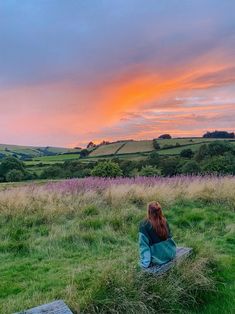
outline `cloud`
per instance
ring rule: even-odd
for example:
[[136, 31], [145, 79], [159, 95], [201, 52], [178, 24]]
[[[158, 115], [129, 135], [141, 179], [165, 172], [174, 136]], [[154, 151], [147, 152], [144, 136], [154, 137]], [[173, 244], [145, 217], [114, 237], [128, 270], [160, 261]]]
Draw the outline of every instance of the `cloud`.
[[156, 1], [132, 0], [108, 1], [70, 1], [60, 0], [42, 1], [14, 0], [0, 1], [0, 110], [0, 121], [5, 133], [0, 135], [0, 142], [48, 145], [68, 145], [72, 143], [82, 143], [90, 139], [129, 137], [140, 138], [153, 135], [168, 129], [175, 135], [184, 135], [199, 134], [206, 125], [206, 118], [211, 122], [207, 126], [233, 128], [235, 88], [235, 65], [234, 61], [235, 45], [235, 5], [232, 1], [204, 0], [178, 1], [174, 0]]

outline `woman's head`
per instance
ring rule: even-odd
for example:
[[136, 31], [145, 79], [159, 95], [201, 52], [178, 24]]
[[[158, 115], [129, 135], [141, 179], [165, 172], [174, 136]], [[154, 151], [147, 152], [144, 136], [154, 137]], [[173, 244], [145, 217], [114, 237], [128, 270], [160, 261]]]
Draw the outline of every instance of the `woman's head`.
[[166, 240], [168, 237], [168, 230], [167, 226], [166, 219], [163, 214], [161, 206], [159, 202], [152, 201], [154, 202], [150, 202], [147, 207], [147, 211], [148, 219], [157, 233], [160, 238], [164, 240]]

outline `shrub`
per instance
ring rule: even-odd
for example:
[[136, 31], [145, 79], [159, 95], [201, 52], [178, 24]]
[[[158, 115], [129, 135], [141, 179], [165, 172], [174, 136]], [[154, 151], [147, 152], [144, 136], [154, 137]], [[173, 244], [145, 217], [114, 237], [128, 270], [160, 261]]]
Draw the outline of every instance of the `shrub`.
[[146, 160], [146, 164], [149, 165], [155, 166], [159, 166], [160, 162], [160, 155], [155, 151], [153, 152], [151, 152], [147, 158]]
[[19, 170], [24, 175], [26, 171], [25, 172], [25, 167], [23, 162], [14, 157], [5, 157], [2, 161], [0, 165], [0, 177], [3, 177], [6, 181], [6, 176], [9, 171], [14, 170]]
[[48, 179], [46, 178], [51, 179], [61, 178], [63, 177], [62, 172], [61, 166], [57, 165], [53, 165], [51, 166], [50, 166], [43, 170], [42, 175], [41, 173], [41, 178], [44, 179]]
[[179, 159], [177, 158], [166, 158], [161, 162], [161, 166], [162, 174], [165, 176], [171, 176], [176, 175], [179, 171], [178, 172], [179, 163]]
[[153, 166], [149, 165], [145, 166], [141, 169], [141, 170], [139, 174], [141, 176], [153, 176], [160, 175], [160, 170], [157, 168]]
[[11, 182], [18, 182], [23, 180], [24, 178], [24, 174], [21, 170], [13, 169], [9, 171], [8, 171], [6, 175], [6, 181]]
[[89, 155], [89, 151], [86, 149], [82, 149], [80, 153], [80, 157], [83, 158], [88, 156]]
[[91, 172], [92, 177], [93, 176], [102, 177], [117, 177], [122, 176], [122, 171], [119, 165], [118, 164], [111, 161], [104, 161], [98, 163]]
[[233, 132], [231, 133], [230, 133], [226, 131], [216, 131], [212, 132], [206, 132], [203, 136], [203, 138], [234, 138], [235, 136]]
[[183, 165], [181, 169], [181, 172], [184, 174], [199, 174], [201, 171], [201, 169], [199, 165], [196, 161], [189, 161]]
[[192, 150], [190, 149], [185, 149], [180, 152], [180, 157], [187, 158], [192, 158], [193, 156], [194, 155]]
[[157, 141], [157, 139], [154, 139], [153, 141], [153, 145], [154, 149], [158, 150], [159, 148], [160, 150], [160, 145]]
[[225, 153], [230, 151], [233, 152], [234, 150], [233, 146], [228, 142], [218, 141], [217, 141], [210, 143], [208, 146], [208, 153], [210, 156], [214, 156], [223, 155]]
[[163, 134], [159, 136], [159, 139], [171, 139], [172, 138], [170, 134]]
[[208, 160], [203, 164], [203, 168], [204, 172], [210, 173], [231, 174], [235, 174], [235, 159], [233, 155], [227, 154], [229, 155], [223, 156], [219, 156], [211, 158]]

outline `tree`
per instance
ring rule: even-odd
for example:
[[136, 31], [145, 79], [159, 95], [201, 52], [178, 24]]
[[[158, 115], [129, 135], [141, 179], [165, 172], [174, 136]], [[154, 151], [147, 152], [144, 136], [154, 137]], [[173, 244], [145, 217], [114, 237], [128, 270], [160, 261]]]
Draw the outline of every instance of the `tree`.
[[203, 171], [207, 173], [224, 174], [235, 174], [235, 156], [230, 153], [228, 153], [223, 156], [215, 156], [207, 160], [203, 163]]
[[0, 166], [0, 177], [4, 179], [2, 180], [6, 180], [6, 176], [9, 171], [14, 170], [18, 170], [23, 174], [23, 178], [26, 172], [24, 163], [16, 158], [11, 156], [9, 156], [2, 159]]
[[89, 151], [86, 149], [82, 149], [80, 153], [80, 157], [83, 158], [88, 156], [89, 155]]
[[230, 133], [226, 131], [217, 131], [217, 130], [213, 132], [206, 132], [203, 136], [203, 138], [234, 138], [235, 136], [234, 132]]
[[222, 155], [227, 152], [232, 151], [230, 152], [234, 151], [234, 147], [228, 142], [220, 141], [216, 141], [211, 143], [208, 145], [208, 154], [211, 156], [215, 156]]
[[187, 162], [183, 165], [181, 169], [181, 173], [186, 174], [199, 174], [201, 170], [200, 166], [199, 165], [196, 161], [189, 161]]
[[51, 179], [62, 178], [64, 177], [63, 172], [63, 168], [62, 170], [61, 166], [57, 165], [53, 165], [51, 166], [50, 166], [43, 170], [42, 175], [41, 173], [41, 178], [44, 179]]
[[[120, 160], [116, 163], [118, 163], [121, 169], [124, 176], [127, 177], [132, 176], [133, 170], [137, 167], [137, 163], [136, 161], [126, 160]], [[112, 161], [115, 162], [114, 158]]]
[[179, 163], [179, 159], [177, 158], [166, 158], [161, 162], [161, 166], [162, 174], [165, 176], [172, 176], [176, 175], [179, 171], [178, 172]]
[[150, 153], [146, 160], [146, 164], [149, 165], [155, 166], [159, 166], [160, 162], [160, 155], [155, 151], [154, 151]]
[[102, 177], [117, 177], [122, 176], [122, 172], [120, 167], [118, 164], [111, 161], [104, 161], [98, 163], [91, 172], [92, 177], [93, 176]]
[[90, 141], [87, 146], [87, 148], [92, 148], [96, 147], [96, 143], [95, 145], [92, 141]]
[[194, 157], [197, 162], [200, 162], [208, 156], [208, 145], [206, 144], [202, 144], [199, 148], [195, 154], [195, 157]]
[[111, 143], [108, 141], [103, 140], [99, 145], [107, 145]]
[[141, 175], [139, 176], [155, 176], [160, 175], [161, 172], [159, 171], [161, 170], [153, 166], [149, 165], [145, 166], [141, 169], [141, 170], [139, 174]]
[[194, 154], [192, 150], [190, 149], [185, 149], [180, 152], [180, 157], [187, 158], [192, 158]]
[[171, 139], [172, 138], [170, 134], [163, 134], [159, 136], [159, 139]]
[[157, 149], [155, 150], [160, 149], [160, 145], [157, 141], [157, 139], [153, 139], [153, 145], [154, 149]]
[[11, 182], [18, 182], [23, 180], [24, 178], [24, 174], [21, 170], [13, 169], [9, 171], [8, 171], [6, 175], [6, 181]]

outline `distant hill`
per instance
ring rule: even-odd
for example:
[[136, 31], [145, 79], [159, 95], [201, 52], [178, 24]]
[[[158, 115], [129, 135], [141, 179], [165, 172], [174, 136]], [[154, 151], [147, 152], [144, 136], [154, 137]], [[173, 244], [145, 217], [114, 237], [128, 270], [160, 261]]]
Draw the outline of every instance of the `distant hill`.
[[29, 146], [14, 145], [4, 144], [0, 144], [0, 159], [6, 156], [14, 156], [20, 159], [24, 160], [28, 160], [36, 157], [51, 156], [59, 155], [63, 154], [72, 153], [76, 153], [80, 152], [80, 149], [72, 149], [60, 147], [53, 147], [49, 146], [45, 147]]
[[[154, 140], [125, 140], [102, 144], [96, 146], [88, 149], [88, 157], [80, 159], [85, 162], [98, 160], [104, 158], [106, 159], [115, 157], [123, 159], [135, 159], [137, 160], [146, 158], [152, 151], [156, 151], [161, 155], [167, 155], [172, 156], [179, 155], [183, 149], [189, 148], [193, 151], [196, 151], [202, 144], [218, 140], [229, 141], [235, 144], [235, 139], [231, 139], [194, 137], [189, 138], [179, 138], [163, 139], [158, 138]], [[81, 148], [73, 148], [53, 147], [49, 146], [45, 147], [0, 144], [0, 160], [6, 156], [14, 156], [24, 161], [29, 165], [34, 165], [40, 163], [47, 164], [64, 162], [66, 160], [72, 160], [79, 159], [80, 157]], [[157, 149], [153, 147], [154, 141], [157, 142]]]

